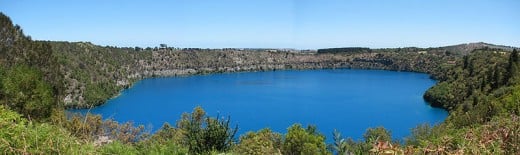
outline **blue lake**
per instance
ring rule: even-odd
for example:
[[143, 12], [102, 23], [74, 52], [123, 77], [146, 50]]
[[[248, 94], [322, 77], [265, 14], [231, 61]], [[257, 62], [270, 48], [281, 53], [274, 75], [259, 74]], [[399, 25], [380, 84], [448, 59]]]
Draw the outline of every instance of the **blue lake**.
[[268, 127], [277, 132], [285, 133], [287, 128], [295, 123], [316, 125], [321, 133], [327, 135], [327, 141], [331, 140], [333, 130], [338, 129], [345, 136], [360, 139], [367, 128], [372, 127], [383, 126], [391, 131], [394, 138], [399, 139], [409, 135], [410, 129], [419, 124], [428, 123], [432, 124], [442, 122], [449, 114], [444, 110], [430, 107], [422, 98], [424, 92], [436, 83], [427, 74], [376, 70], [364, 70], [336, 69], [332, 70], [279, 71], [235, 73], [189, 76], [185, 77], [153, 78], [142, 80], [129, 89], [123, 91], [120, 96], [110, 100], [101, 106], [91, 109], [91, 113], [100, 114], [105, 118], [111, 118], [121, 122], [130, 121], [147, 126], [151, 126], [153, 130], [159, 129], [166, 121], [173, 125], [179, 119], [182, 113], [192, 111], [194, 107], [200, 106], [211, 116], [231, 116], [231, 122], [239, 126], [238, 134], [257, 130]]

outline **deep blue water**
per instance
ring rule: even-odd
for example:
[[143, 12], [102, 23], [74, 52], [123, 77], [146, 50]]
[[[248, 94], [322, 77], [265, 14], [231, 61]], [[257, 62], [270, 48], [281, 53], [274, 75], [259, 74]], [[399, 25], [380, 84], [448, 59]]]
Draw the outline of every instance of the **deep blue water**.
[[383, 126], [391, 131], [394, 138], [400, 139], [410, 134], [410, 129], [419, 124], [426, 123], [432, 124], [441, 122], [447, 117], [448, 113], [441, 109], [431, 107], [423, 100], [422, 96], [425, 91], [436, 83], [427, 74], [376, 70], [360, 70], [338, 69], [334, 70], [277, 71], [219, 74], [164, 78], [152, 78], [143, 80], [137, 83], [131, 88], [123, 91], [120, 96], [110, 100], [104, 104], [89, 111], [107, 118], [112, 118], [121, 122], [130, 121], [152, 127], [154, 131], [161, 127], [164, 122], [175, 124], [183, 112], [191, 112], [195, 106], [202, 106], [210, 116], [231, 116], [231, 121], [239, 126], [238, 134], [257, 130], [268, 127], [277, 132], [285, 133], [287, 128], [294, 123], [309, 124], [317, 125], [319, 131], [327, 136], [329, 142], [332, 135], [333, 129], [338, 129], [345, 136], [349, 136], [355, 139], [360, 139], [368, 127]]

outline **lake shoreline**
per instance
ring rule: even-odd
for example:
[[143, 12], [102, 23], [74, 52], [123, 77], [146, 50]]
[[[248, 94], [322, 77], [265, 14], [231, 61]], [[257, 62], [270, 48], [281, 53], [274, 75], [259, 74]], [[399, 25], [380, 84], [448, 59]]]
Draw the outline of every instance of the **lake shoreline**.
[[[402, 79], [404, 83], [395, 82], [390, 82], [391, 85], [383, 83], [379, 80], [373, 81], [381, 84], [372, 83], [366, 80], [373, 79], [371, 80], [380, 79], [389, 80], [386, 75], [400, 75], [420, 76], [422, 80], [431, 81], [431, 85], [421, 88], [425, 90], [433, 85], [437, 82], [430, 78], [428, 74], [413, 72], [398, 72], [386, 70], [376, 70], [354, 69], [337, 68], [335, 69], [295, 70], [271, 71], [260, 71], [214, 74], [207, 74], [172, 77], [156, 77], [144, 79], [137, 82], [131, 87], [122, 91], [123, 95], [119, 98], [112, 99], [100, 107], [93, 108], [91, 112], [98, 115], [100, 109], [113, 108], [117, 107], [115, 114], [105, 114], [121, 122], [132, 121], [148, 126], [147, 120], [140, 120], [136, 118], [128, 119], [120, 119], [137, 115], [147, 115], [147, 119], [152, 119], [154, 114], [167, 109], [168, 116], [157, 116], [159, 123], [152, 123], [155, 129], [166, 122], [172, 123], [172, 115], [175, 121], [182, 113], [191, 111], [194, 106], [202, 106], [211, 116], [216, 115], [215, 111], [220, 111], [218, 115], [227, 116], [232, 116], [232, 121], [236, 120], [239, 125], [245, 125], [248, 117], [258, 117], [267, 111], [252, 115], [242, 116], [242, 114], [236, 114], [228, 113], [225, 108], [235, 107], [239, 108], [244, 105], [248, 105], [253, 102], [247, 101], [236, 101], [235, 98], [243, 93], [249, 98], [257, 98], [254, 100], [263, 101], [262, 107], [251, 108], [257, 112], [261, 111], [260, 109], [277, 105], [294, 104], [293, 100], [306, 99], [301, 102], [309, 102], [295, 109], [301, 108], [325, 101], [324, 103], [342, 103], [341, 98], [360, 100], [362, 102], [366, 102], [364, 97], [350, 97], [346, 94], [342, 95], [336, 93], [345, 92], [356, 93], [354, 90], [363, 91], [363, 85], [357, 85], [345, 84], [351, 87], [349, 90], [341, 90], [326, 92], [320, 87], [309, 89], [305, 86], [312, 85], [313, 82], [325, 82], [341, 89], [348, 89], [341, 83], [347, 81], [359, 84], [371, 84], [365, 88], [376, 86], [380, 86], [386, 89], [390, 89], [394, 88], [398, 85], [402, 87], [407, 85], [406, 83], [411, 81], [406, 79]], [[416, 92], [417, 97], [413, 103], [409, 101], [393, 101], [393, 103], [408, 103], [407, 108], [422, 107], [436, 111], [440, 110], [448, 114], [444, 109], [432, 107], [423, 101], [425, 100], [421, 97], [424, 91]], [[242, 87], [257, 89], [256, 87], [261, 85], [258, 89], [267, 89], [262, 87], [275, 84], [268, 87], [269, 91], [264, 91], [257, 93], [252, 93], [246, 90], [242, 90], [234, 93], [229, 92], [231, 88]], [[168, 94], [166, 98], [158, 98], [150, 99], [138, 97], [148, 94], [154, 96], [166, 93], [170, 91], [175, 91], [177, 95]], [[144, 86], [142, 85], [153, 85], [166, 88], [154, 88], [144, 93], [139, 93]], [[242, 82], [221, 83], [222, 78], [233, 78], [241, 79]], [[357, 73], [368, 74], [364, 78], [354, 81], [348, 77], [357, 75]], [[261, 75], [266, 75], [271, 81], [263, 82], [253, 79]], [[338, 105], [345, 107], [340, 109], [350, 109], [354, 108], [351, 104], [360, 102], [348, 102]], [[377, 105], [387, 105], [388, 100], [381, 100], [368, 102]], [[283, 133], [285, 128], [290, 125], [285, 124], [273, 129], [275, 131]], [[322, 74], [328, 79], [319, 80], [313, 78], [312, 74]], [[293, 94], [298, 90], [307, 90], [303, 93], [311, 93], [307, 95]], [[297, 85], [290, 86], [295, 88], [288, 91], [288, 82], [296, 82]], [[370, 122], [375, 122], [388, 119], [386, 118], [372, 118]], [[245, 126], [241, 126], [247, 131], [259, 129]], [[141, 106], [141, 100], [148, 101], [145, 108]], [[331, 105], [323, 104], [325, 105], [318, 104], [319, 107], [324, 108], [331, 107]], [[131, 112], [123, 109], [136, 108], [140, 110]], [[315, 99], [325, 95], [333, 95], [332, 96], [317, 100]], [[197, 79], [207, 79], [199, 82], [188, 82]], [[217, 84], [220, 86], [214, 87], [208, 87], [207, 84]], [[299, 123], [307, 123], [297, 120], [290, 121], [288, 122]], [[327, 125], [320, 124], [325, 130], [323, 131], [328, 131]], [[405, 97], [409, 95], [407, 92], [397, 96]], [[264, 120], [275, 124], [281, 122], [275, 121], [268, 121], [269, 119]], [[309, 81], [298, 81], [298, 79], [313, 79]], [[277, 82], [282, 82], [282, 87], [276, 86]], [[395, 95], [396, 91], [384, 91], [390, 93]], [[342, 75], [347, 76], [346, 78], [336, 77], [332, 77]], [[251, 120], [260, 121], [264, 119], [255, 118]], [[167, 104], [168, 105], [157, 105], [156, 102]], [[305, 113], [296, 112], [295, 115], [300, 115]], [[445, 119], [434, 122], [439, 124]], [[272, 126], [265, 123], [263, 127]], [[167, 81], [177, 81], [175, 84]], [[292, 109], [278, 107], [277, 109]], [[358, 135], [362, 135], [362, 133], [351, 135], [353, 136]], [[218, 81], [208, 80], [214, 78]], [[131, 98], [130, 101], [123, 98]], [[153, 107], [161, 107], [160, 110]], [[404, 134], [396, 134], [398, 137]], [[316, 110], [321, 108], [310, 108]], [[377, 74], [383, 75], [380, 78]], [[366, 92], [367, 95], [373, 92]], [[372, 127], [380, 126], [375, 124]], [[315, 94], [319, 90], [319, 95]], [[185, 101], [175, 101], [177, 100], [187, 100]], [[315, 112], [308, 111], [307, 113], [311, 113]], [[253, 96], [247, 96], [248, 93]], [[375, 73], [376, 75], [368, 76]], [[278, 93], [273, 92], [283, 91]], [[232, 104], [233, 106], [225, 104]]]

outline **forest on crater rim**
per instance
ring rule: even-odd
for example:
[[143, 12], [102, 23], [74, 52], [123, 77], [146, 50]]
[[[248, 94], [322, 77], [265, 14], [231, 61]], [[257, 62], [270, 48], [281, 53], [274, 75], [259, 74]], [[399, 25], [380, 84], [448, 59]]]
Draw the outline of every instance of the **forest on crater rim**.
[[[351, 154], [371, 153], [424, 154], [514, 154], [520, 152], [520, 74], [517, 48], [483, 43], [473, 43], [434, 48], [391, 48], [385, 49], [345, 48], [322, 49], [315, 51], [307, 51], [280, 49], [224, 49], [172, 48], [165, 45], [153, 48], [104, 47], [84, 42], [37, 41], [24, 34], [21, 27], [12, 23], [8, 16], [0, 13], [0, 149], [5, 154], [207, 154]], [[436, 126], [420, 125], [413, 129], [411, 135], [401, 142], [391, 139], [391, 132], [381, 127], [367, 129], [363, 140], [355, 140], [342, 136], [337, 130], [329, 137], [319, 131], [318, 127], [295, 124], [284, 134], [274, 132], [267, 128], [259, 131], [251, 131], [235, 139], [236, 128], [229, 125], [229, 118], [225, 119], [208, 117], [202, 108], [198, 107], [191, 113], [186, 113], [173, 125], [165, 124], [156, 134], [149, 134], [143, 126], [135, 127], [131, 122], [120, 123], [94, 115], [80, 116], [67, 114], [66, 108], [86, 108], [99, 105], [139, 80], [145, 78], [229, 72], [298, 69], [320, 69], [325, 68], [378, 69], [427, 73], [440, 82], [425, 93], [424, 97], [431, 105], [448, 110], [450, 114], [444, 122]], [[334, 139], [332, 144], [325, 144], [326, 137]]]

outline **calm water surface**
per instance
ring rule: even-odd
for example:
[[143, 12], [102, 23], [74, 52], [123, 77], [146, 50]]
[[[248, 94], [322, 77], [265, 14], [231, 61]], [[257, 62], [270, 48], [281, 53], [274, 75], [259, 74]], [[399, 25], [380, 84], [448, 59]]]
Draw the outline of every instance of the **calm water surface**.
[[383, 126], [391, 130], [393, 137], [399, 139], [409, 135], [410, 129], [419, 124], [426, 123], [432, 124], [442, 122], [449, 114], [444, 110], [430, 107], [422, 98], [422, 94], [430, 87], [437, 83], [426, 74], [375, 70], [361, 70], [338, 69], [334, 70], [278, 71], [219, 74], [164, 78], [154, 78], [142, 80], [129, 89], [123, 91], [119, 97], [110, 100], [105, 104], [89, 111], [107, 118], [112, 118], [121, 122], [130, 121], [152, 127], [154, 131], [161, 127], [164, 122], [175, 124], [183, 112], [191, 112], [195, 106], [201, 106], [210, 116], [231, 116], [232, 123], [239, 125], [239, 134], [268, 127], [277, 132], [285, 133], [287, 128], [294, 123], [309, 124], [317, 125], [318, 129], [330, 139], [333, 129], [338, 129], [345, 136], [349, 136], [355, 139], [361, 138], [368, 127]]

